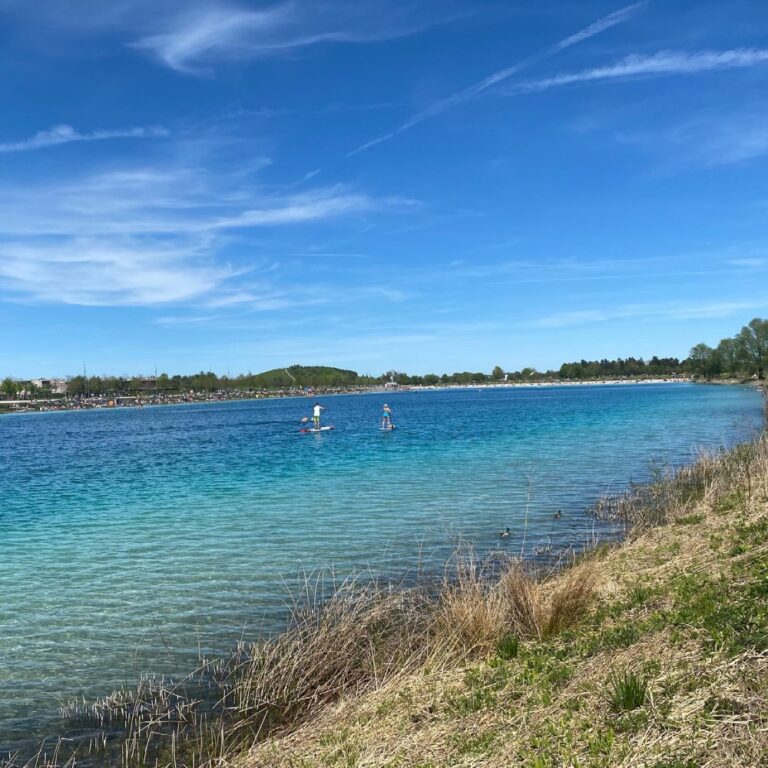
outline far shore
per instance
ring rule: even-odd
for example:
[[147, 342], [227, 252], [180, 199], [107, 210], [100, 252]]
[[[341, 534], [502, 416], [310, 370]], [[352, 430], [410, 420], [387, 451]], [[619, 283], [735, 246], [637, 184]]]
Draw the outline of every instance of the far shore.
[[180, 405], [200, 403], [244, 401], [285, 398], [312, 398], [356, 394], [368, 394], [393, 395], [406, 392], [538, 388], [614, 386], [693, 383], [693, 379], [687, 377], [574, 380], [553, 380], [522, 382], [486, 382], [471, 384], [453, 384], [350, 387], [334, 387], [281, 390], [194, 392], [181, 394], [149, 393], [142, 395], [126, 395], [0, 400], [0, 415], [4, 414], [39, 412], [55, 412], [100, 409], [135, 408], [169, 405]]
[[705, 380], [688, 377], [658, 377], [652, 378], [593, 379], [589, 380], [552, 380], [500, 382], [486, 382], [471, 384], [454, 384], [383, 386], [359, 386], [247, 391], [220, 390], [212, 392], [166, 393], [146, 393], [142, 395], [120, 395], [0, 400], [0, 415], [91, 410], [109, 410], [177, 405], [299, 398], [324, 398], [345, 395], [368, 395], [393, 396], [398, 394], [430, 391], [518, 389], [653, 385], [697, 384], [725, 386], [748, 386], [763, 390], [766, 386], [762, 381], [733, 379]]

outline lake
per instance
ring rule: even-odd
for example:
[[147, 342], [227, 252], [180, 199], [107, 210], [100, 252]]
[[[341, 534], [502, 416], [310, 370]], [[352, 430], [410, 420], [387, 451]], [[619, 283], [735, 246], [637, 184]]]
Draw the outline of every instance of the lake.
[[[312, 400], [300, 398], [144, 408], [0, 416], [0, 746], [6, 749], [50, 730], [61, 702], [76, 697], [94, 697], [135, 682], [142, 674], [173, 674], [192, 670], [200, 653], [227, 652], [237, 641], [280, 626], [286, 615], [286, 593], [302, 570], [332, 568], [339, 574], [365, 569], [392, 576], [416, 569], [439, 569], [458, 541], [529, 555], [542, 547], [582, 546], [596, 538], [616, 536], [616, 528], [596, 521], [584, 511], [598, 496], [648, 478], [652, 461], [678, 465], [692, 460], [700, 449], [716, 449], [751, 437], [761, 427], [761, 396], [749, 388], [673, 384], [649, 385], [444, 390], [326, 397], [324, 421], [336, 430], [321, 434], [299, 434], [300, 418], [311, 413]], [[387, 434], [377, 429], [384, 400], [390, 404], [397, 430]], [[508, 526], [513, 535], [500, 541], [498, 531]]]

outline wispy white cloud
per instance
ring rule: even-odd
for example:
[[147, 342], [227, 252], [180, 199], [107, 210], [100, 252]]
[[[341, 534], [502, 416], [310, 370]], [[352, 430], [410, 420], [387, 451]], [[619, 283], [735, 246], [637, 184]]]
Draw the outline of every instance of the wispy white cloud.
[[102, 0], [1, 0], [0, 14], [27, 25], [34, 33], [30, 37], [41, 47], [50, 48], [50, 38], [54, 35], [58, 45], [104, 38], [150, 56], [159, 63], [181, 73], [202, 74], [224, 61], [281, 56], [322, 44], [351, 44], [373, 42], [405, 36], [465, 16], [475, 11], [469, 0], [443, 0], [438, 4], [414, 0], [280, 0], [259, 3], [249, 0]]
[[114, 239], [73, 239], [50, 242], [13, 242], [0, 244], [0, 283], [22, 299], [32, 298], [39, 302], [92, 306], [147, 305], [171, 303], [193, 299], [206, 293], [233, 274], [232, 268], [211, 264], [202, 250], [193, 243], [171, 246], [126, 238], [118, 241]]
[[146, 36], [132, 44], [133, 48], [149, 51], [170, 68], [182, 72], [198, 72], [198, 63], [214, 54], [220, 54], [225, 51], [242, 53], [252, 36], [259, 35], [268, 40], [290, 17], [290, 5], [284, 4], [264, 11], [237, 9], [212, 6], [198, 10], [174, 22], [172, 28], [165, 32]]
[[365, 195], [349, 193], [342, 187], [333, 187], [281, 199], [277, 198], [275, 205], [266, 205], [248, 208], [233, 216], [213, 219], [204, 226], [213, 229], [236, 229], [272, 225], [278, 225], [305, 222], [336, 217], [348, 214], [372, 210], [379, 204]]
[[729, 264], [739, 268], [748, 269], [759, 269], [768, 266], [768, 258], [764, 257], [746, 257], [742, 258], [737, 258], [729, 260]]
[[172, 315], [160, 317], [155, 320], [156, 324], [163, 326], [174, 326], [197, 325], [207, 324], [217, 319], [217, 315], [192, 315], [188, 316]]
[[768, 63], [768, 49], [743, 48], [721, 51], [708, 50], [696, 52], [674, 51], [664, 51], [651, 55], [630, 55], [613, 64], [569, 73], [563, 73], [550, 77], [524, 83], [512, 89], [509, 93], [516, 94], [523, 92], [538, 91], [580, 83], [638, 78], [696, 74], [709, 71], [749, 67]]
[[209, 1], [186, 7], [182, 6], [162, 20], [162, 30], [143, 35], [131, 44], [133, 48], [146, 51], [168, 67], [183, 73], [200, 73], [214, 60], [272, 56], [323, 43], [359, 43], [389, 39], [411, 34], [453, 17], [449, 3], [438, 13], [426, 11], [419, 3], [388, 3], [381, 0], [361, 0], [355, 3], [338, 0], [293, 0], [258, 9]]
[[615, 137], [621, 143], [632, 145], [658, 157], [660, 172], [673, 171], [689, 165], [711, 167], [746, 163], [768, 155], [768, 113], [762, 108], [737, 107], [731, 110], [708, 110], [685, 118], [671, 124], [659, 124], [650, 127], [628, 129], [618, 132]]
[[0, 143], [0, 153], [9, 153], [29, 151], [76, 142], [86, 142], [116, 139], [135, 139], [160, 138], [169, 136], [171, 132], [160, 126], [137, 127], [128, 129], [108, 130], [98, 130], [84, 133], [79, 131], [67, 124], [59, 124], [47, 130], [39, 131], [31, 137], [19, 141]]
[[572, 35], [508, 67], [497, 71], [480, 81], [448, 97], [436, 102], [414, 115], [394, 130], [371, 140], [363, 144], [347, 155], [352, 156], [392, 139], [424, 121], [458, 105], [507, 80], [527, 67], [546, 59], [570, 47], [597, 35], [625, 21], [647, 3], [639, 2], [625, 7], [598, 20]]
[[765, 309], [768, 305], [768, 296], [744, 301], [725, 301], [702, 303], [629, 304], [624, 306], [604, 309], [577, 310], [561, 312], [543, 317], [534, 322], [535, 326], [542, 328], [561, 328], [587, 324], [621, 320], [652, 319], [686, 320], [695, 319], [728, 317], [748, 311]]
[[416, 204], [412, 201], [389, 198], [374, 198], [341, 185], [318, 188], [298, 194], [287, 194], [251, 187], [236, 174], [207, 174], [188, 168], [167, 168], [147, 167], [112, 171], [79, 178], [65, 183], [36, 185], [0, 191], [0, 237], [86, 237], [109, 236], [214, 238], [236, 230], [317, 222], [347, 215], [394, 209], [405, 210]]
[[252, 271], [264, 277], [272, 271], [272, 264], [257, 253], [233, 266], [225, 257], [227, 245], [235, 235], [240, 243], [246, 242], [251, 231], [268, 227], [291, 227], [380, 212], [407, 210], [408, 201], [374, 198], [342, 186], [320, 188], [300, 194], [285, 194], [256, 187], [251, 179], [243, 180], [237, 173], [214, 175], [187, 168], [146, 167], [111, 171], [57, 183], [36, 184], [0, 190], [0, 290], [14, 299], [89, 305], [152, 305], [195, 300], [216, 307], [250, 304], [264, 309], [285, 307], [286, 298], [268, 286], [257, 290], [243, 286], [243, 271]]

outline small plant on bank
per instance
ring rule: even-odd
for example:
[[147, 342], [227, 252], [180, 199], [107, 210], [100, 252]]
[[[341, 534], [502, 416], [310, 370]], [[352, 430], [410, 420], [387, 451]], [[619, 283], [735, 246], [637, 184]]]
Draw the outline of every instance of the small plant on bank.
[[645, 704], [648, 688], [648, 679], [628, 670], [622, 673], [614, 672], [609, 679], [608, 697], [611, 709], [615, 712], [627, 712], [640, 708]]
[[631, 585], [627, 595], [629, 604], [633, 607], [642, 605], [646, 603], [652, 595], [652, 590], [647, 586], [640, 584]]
[[517, 637], [513, 635], [506, 635], [497, 643], [497, 653], [498, 657], [504, 660], [510, 660], [518, 656], [519, 646], [519, 641]]

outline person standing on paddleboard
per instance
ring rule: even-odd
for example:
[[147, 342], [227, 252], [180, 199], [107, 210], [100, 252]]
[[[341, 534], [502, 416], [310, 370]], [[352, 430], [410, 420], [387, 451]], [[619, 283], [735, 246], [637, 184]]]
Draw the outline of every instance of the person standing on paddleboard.
[[320, 420], [322, 411], [326, 409], [318, 403], [315, 403], [313, 410], [313, 421], [314, 429], [319, 430], [320, 428]]
[[381, 427], [383, 429], [392, 429], [391, 412], [390, 407], [386, 404], [384, 404], [383, 409]]

